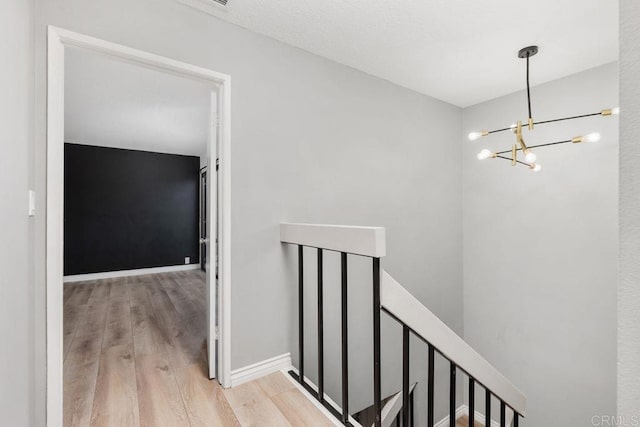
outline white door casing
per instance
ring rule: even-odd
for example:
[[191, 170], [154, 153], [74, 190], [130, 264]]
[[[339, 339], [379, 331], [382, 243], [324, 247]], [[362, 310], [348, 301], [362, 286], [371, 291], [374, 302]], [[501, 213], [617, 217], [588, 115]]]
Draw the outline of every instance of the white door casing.
[[206, 186], [207, 190], [206, 201], [206, 236], [205, 240], [206, 252], [206, 291], [208, 308], [207, 313], [207, 349], [209, 373], [209, 379], [217, 378], [217, 365], [218, 335], [217, 328], [219, 321], [218, 315], [219, 311], [218, 288], [218, 230], [217, 226], [218, 220], [217, 210], [218, 190], [217, 168], [218, 148], [218, 112], [217, 93], [212, 90], [210, 106], [210, 125], [208, 134], [207, 153], [207, 163]]

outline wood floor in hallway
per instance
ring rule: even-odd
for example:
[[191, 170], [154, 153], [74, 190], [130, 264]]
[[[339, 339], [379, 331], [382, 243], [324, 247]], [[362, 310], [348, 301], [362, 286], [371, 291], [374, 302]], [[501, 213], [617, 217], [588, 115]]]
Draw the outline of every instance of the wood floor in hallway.
[[226, 390], [206, 377], [206, 293], [203, 273], [199, 271], [181, 272], [81, 282], [64, 285], [64, 426], [168, 426], [325, 426], [333, 425], [283, 374], [278, 373]]

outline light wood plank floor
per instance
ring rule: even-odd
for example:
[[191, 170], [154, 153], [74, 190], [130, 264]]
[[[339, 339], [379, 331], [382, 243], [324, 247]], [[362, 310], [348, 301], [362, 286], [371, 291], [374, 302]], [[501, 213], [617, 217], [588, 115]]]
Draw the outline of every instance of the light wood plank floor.
[[[456, 427], [468, 427], [469, 423], [469, 420], [467, 415], [462, 415], [461, 417], [456, 420]], [[474, 421], [474, 427], [484, 427], [484, 425], [477, 421]]]
[[169, 426], [325, 426], [333, 425], [283, 374], [277, 373], [225, 391], [216, 382], [208, 380], [206, 372], [206, 318], [204, 273], [198, 271], [181, 272], [65, 284], [64, 298], [64, 426]]

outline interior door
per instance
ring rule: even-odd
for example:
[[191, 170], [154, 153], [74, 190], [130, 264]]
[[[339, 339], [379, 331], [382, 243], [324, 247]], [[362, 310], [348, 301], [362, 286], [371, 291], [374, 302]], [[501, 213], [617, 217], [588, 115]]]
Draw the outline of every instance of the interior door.
[[205, 213], [206, 219], [206, 236], [204, 240], [206, 283], [208, 305], [207, 316], [207, 341], [209, 376], [212, 380], [218, 376], [217, 368], [219, 343], [218, 326], [218, 221], [218, 194], [217, 149], [218, 144], [217, 107], [217, 97], [214, 90], [211, 99], [211, 125], [209, 133], [209, 142], [207, 146], [207, 172], [205, 176], [206, 198], [206, 208]]

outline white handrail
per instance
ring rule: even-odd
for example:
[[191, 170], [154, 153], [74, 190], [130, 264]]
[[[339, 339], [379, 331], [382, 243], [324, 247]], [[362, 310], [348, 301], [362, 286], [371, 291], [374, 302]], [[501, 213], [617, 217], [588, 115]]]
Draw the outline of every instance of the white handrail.
[[301, 245], [378, 258], [386, 256], [385, 227], [371, 227], [336, 225], [315, 224], [281, 223], [280, 228], [280, 237], [281, 242]]
[[383, 270], [381, 284], [381, 304], [383, 308], [436, 348], [440, 352], [495, 395], [522, 416], [526, 416], [526, 396], [452, 330], [414, 297], [385, 271]]

